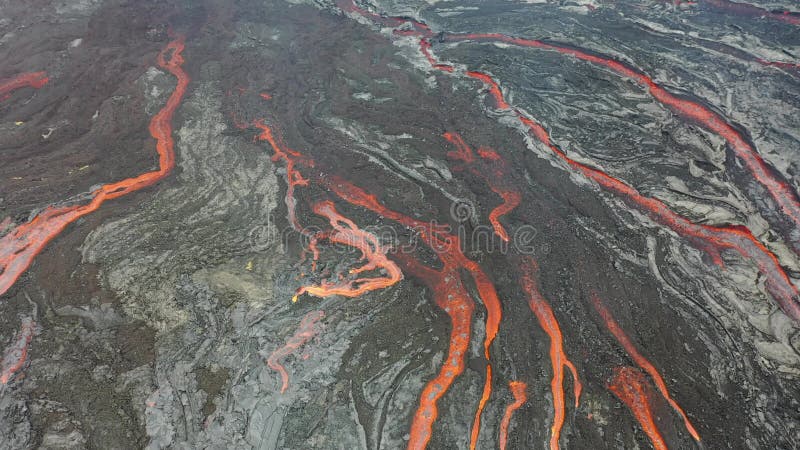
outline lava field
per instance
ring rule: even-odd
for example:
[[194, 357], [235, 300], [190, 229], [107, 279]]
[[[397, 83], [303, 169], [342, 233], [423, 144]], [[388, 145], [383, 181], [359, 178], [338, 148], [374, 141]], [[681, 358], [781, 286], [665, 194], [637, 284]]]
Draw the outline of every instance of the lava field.
[[798, 449], [800, 442], [800, 4], [787, 0], [487, 0], [269, 0], [0, 0], [0, 449], [676, 449]]

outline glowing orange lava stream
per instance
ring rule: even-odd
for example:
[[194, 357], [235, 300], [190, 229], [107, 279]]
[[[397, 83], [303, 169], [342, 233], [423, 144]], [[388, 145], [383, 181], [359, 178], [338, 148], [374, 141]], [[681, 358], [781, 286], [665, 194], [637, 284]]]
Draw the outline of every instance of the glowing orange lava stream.
[[521, 284], [529, 299], [529, 306], [544, 330], [550, 336], [550, 355], [553, 373], [551, 384], [551, 390], [553, 398], [554, 416], [551, 432], [550, 450], [558, 450], [561, 430], [565, 419], [564, 372], [564, 367], [568, 368], [571, 372], [574, 384], [575, 408], [579, 406], [579, 400], [582, 389], [582, 385], [579, 379], [576, 368], [566, 355], [563, 346], [563, 338], [560, 327], [551, 307], [547, 301], [540, 292], [536, 278], [538, 271], [538, 266], [531, 258], [525, 258], [522, 268], [522, 274]]
[[382, 277], [366, 277], [353, 280], [344, 280], [334, 283], [326, 281], [319, 285], [313, 286], [304, 286], [299, 289], [293, 298], [295, 302], [300, 295], [305, 293], [319, 297], [325, 297], [333, 295], [339, 295], [347, 297], [357, 297], [371, 291], [383, 289], [395, 284], [403, 279], [402, 271], [395, 263], [387, 258], [385, 249], [375, 235], [359, 229], [357, 225], [349, 219], [339, 214], [332, 201], [323, 201], [314, 205], [313, 210], [316, 214], [326, 217], [335, 231], [326, 234], [326, 238], [332, 242], [342, 244], [359, 249], [362, 253], [362, 260], [366, 261], [365, 265], [349, 270], [350, 275], [382, 269], [387, 275]]
[[[800, 323], [800, 294], [781, 266], [776, 256], [770, 251], [744, 226], [715, 227], [695, 224], [671, 210], [661, 201], [643, 196], [635, 189], [618, 179], [612, 177], [602, 171], [571, 159], [559, 148], [552, 143], [546, 129], [518, 109], [513, 109], [514, 113], [527, 128], [560, 159], [585, 176], [640, 208], [655, 220], [687, 238], [702, 250], [707, 251], [719, 266], [722, 261], [719, 251], [727, 249], [735, 251], [745, 258], [753, 261], [764, 276], [766, 289], [786, 314]], [[504, 43], [551, 50], [607, 67], [648, 87], [650, 93], [663, 104], [681, 115], [697, 121], [726, 140], [760, 183], [768, 190], [787, 216], [800, 226], [800, 203], [789, 184], [779, 179], [745, 138], [718, 114], [699, 104], [671, 94], [647, 76], [617, 60], [592, 54], [578, 49], [539, 40], [516, 38], [496, 33], [448, 34], [440, 33], [439, 38], [446, 42], [473, 40]], [[478, 79], [487, 85], [497, 107], [501, 109], [510, 108], [498, 84], [490, 75], [481, 72], [467, 71], [465, 75]], [[431, 54], [429, 39], [433, 33], [427, 26], [415, 28], [401, 34], [419, 36], [421, 49], [433, 67], [449, 73], [454, 71], [441, 69]], [[339, 0], [339, 5], [343, 10], [361, 14], [371, 20], [377, 15], [373, 13], [365, 14], [349, 0]], [[394, 17], [395, 22], [405, 23], [410, 20]]]
[[[462, 374], [465, 366], [464, 358], [469, 349], [474, 303], [466, 290], [456, 267], [446, 263], [440, 271], [431, 269], [410, 258], [404, 258], [404, 263], [409, 273], [420, 279], [433, 291], [435, 303], [448, 314], [451, 322], [451, 328], [448, 352], [444, 364], [435, 378], [428, 382], [420, 395], [419, 405], [412, 420], [408, 449], [418, 450], [426, 448], [431, 438], [433, 425], [438, 417], [438, 402], [444, 395], [458, 376]], [[476, 414], [479, 420], [480, 406]]]
[[591, 302], [594, 307], [605, 323], [607, 328], [638, 366], [649, 375], [656, 385], [659, 391], [675, 411], [679, 413], [683, 420], [687, 430], [695, 440], [700, 441], [700, 436], [681, 407], [673, 400], [668, 391], [666, 384], [658, 371], [653, 364], [640, 353], [635, 345], [616, 321], [595, 292], [591, 294]]
[[494, 285], [479, 265], [464, 255], [458, 238], [430, 225], [389, 209], [380, 203], [375, 196], [339, 177], [331, 176], [322, 180], [326, 187], [347, 202], [362, 207], [382, 216], [414, 229], [442, 261], [442, 269], [436, 270], [426, 267], [407, 255], [397, 254], [410, 273], [425, 282], [433, 292], [436, 304], [448, 314], [452, 324], [448, 354], [445, 364], [435, 378], [427, 383], [420, 397], [420, 404], [413, 418], [408, 449], [425, 449], [431, 437], [433, 424], [438, 416], [438, 401], [446, 392], [464, 368], [464, 358], [469, 346], [474, 303], [462, 281], [461, 271], [464, 270], [470, 274], [487, 312], [484, 346], [484, 356], [487, 362], [486, 376], [483, 392], [472, 427], [470, 446], [474, 449], [480, 429], [480, 419], [483, 408], [491, 394], [492, 386], [492, 370], [490, 355], [490, 348], [497, 334], [502, 314], [499, 300]]
[[650, 405], [652, 394], [652, 389], [644, 375], [637, 369], [630, 367], [619, 367], [614, 369], [613, 378], [607, 388], [616, 395], [631, 411], [650, 440], [656, 450], [667, 450], [667, 446], [654, 421]]
[[299, 163], [307, 167], [313, 167], [313, 161], [309, 160], [299, 153], [289, 148], [280, 142], [271, 129], [263, 119], [259, 119], [252, 124], [262, 132], [257, 137], [258, 140], [267, 141], [273, 149], [274, 154], [272, 158], [273, 162], [284, 160], [286, 172], [287, 191], [285, 197], [285, 203], [287, 207], [288, 220], [292, 226], [296, 231], [300, 232], [302, 228], [296, 216], [296, 200], [294, 196], [294, 191], [297, 186], [307, 186], [309, 181], [302, 176], [295, 166]]
[[[513, 211], [520, 204], [521, 196], [516, 190], [504, 186], [505, 170], [505, 161], [493, 150], [481, 147], [477, 152], [484, 162], [488, 162], [489, 168], [485, 163], [479, 167], [471, 167], [471, 172], [475, 175], [484, 179], [492, 191], [502, 198], [503, 202], [489, 213], [489, 219], [496, 234], [505, 242], [509, 241], [508, 233], [500, 222], [500, 217]], [[457, 133], [445, 132], [443, 137], [457, 147], [457, 151], [448, 152], [447, 156], [453, 159], [460, 160], [470, 164], [476, 161], [472, 150]]]
[[426, 39], [420, 39], [420, 49], [423, 54], [431, 65], [434, 68], [448, 72], [453, 72], [453, 67], [445, 64], [438, 64], [431, 54], [430, 52], [431, 46], [430, 41]]
[[281, 393], [285, 392], [289, 385], [289, 375], [281, 361], [310, 340], [318, 333], [318, 328], [316, 324], [323, 319], [325, 315], [323, 311], [311, 311], [304, 316], [295, 334], [288, 340], [284, 346], [276, 350], [268, 357], [267, 362], [268, 366], [280, 374], [282, 382]]
[[365, 277], [350, 280], [344, 279], [336, 282], [324, 281], [318, 285], [309, 285], [300, 287], [291, 300], [295, 303], [300, 295], [307, 294], [319, 297], [338, 295], [349, 297], [358, 297], [368, 292], [383, 289], [395, 284], [403, 279], [402, 271], [395, 263], [387, 258], [386, 250], [375, 235], [361, 229], [351, 220], [339, 214], [332, 201], [320, 201], [313, 205], [312, 209], [315, 213], [328, 219], [334, 230], [330, 232], [311, 234], [302, 228], [296, 216], [296, 200], [294, 195], [296, 186], [309, 186], [309, 180], [303, 177], [296, 165], [313, 168], [314, 162], [300, 153], [287, 147], [273, 131], [271, 127], [263, 119], [255, 121], [253, 125], [261, 131], [256, 138], [269, 143], [274, 152], [273, 161], [283, 160], [286, 168], [287, 191], [285, 198], [288, 213], [288, 220], [295, 230], [311, 238], [309, 248], [313, 255], [312, 267], [315, 271], [319, 252], [317, 245], [321, 239], [359, 249], [366, 264], [350, 270], [350, 275], [379, 270], [385, 271], [385, 276]]
[[[463, 255], [457, 237], [443, 234], [443, 229], [409, 218], [386, 208], [372, 195], [338, 177], [330, 176], [316, 180], [347, 202], [368, 209], [419, 231], [427, 244], [439, 254], [444, 266], [440, 271], [430, 269], [410, 258], [403, 258], [409, 271], [427, 283], [434, 292], [436, 304], [448, 313], [452, 324], [450, 344], [446, 363], [437, 376], [427, 384], [420, 398], [420, 405], [412, 422], [409, 444], [410, 449], [425, 448], [431, 437], [433, 424], [438, 416], [437, 403], [464, 368], [464, 359], [469, 347], [474, 303], [462, 282], [460, 271], [465, 270], [470, 273], [487, 310], [486, 335], [484, 342], [484, 355], [487, 361], [486, 381], [473, 426], [471, 445], [473, 449], [480, 429], [481, 413], [491, 394], [492, 368], [490, 362], [490, 347], [497, 334], [501, 317], [500, 303], [493, 284], [477, 264]], [[334, 230], [312, 238], [311, 248], [317, 259], [316, 241], [321, 238], [360, 249], [367, 264], [352, 270], [352, 274], [383, 268], [387, 272], [385, 277], [365, 278], [301, 287], [293, 299], [304, 293], [319, 296], [338, 295], [357, 297], [369, 291], [390, 286], [402, 279], [402, 272], [396, 264], [388, 259], [376, 236], [359, 229], [354, 223], [337, 212], [332, 201], [321, 201], [313, 206], [314, 213], [328, 218]], [[287, 167], [287, 185], [293, 187], [293, 180], [303, 180], [295, 185], [308, 183], [296, 169], [295, 160], [305, 161], [305, 165], [312, 165], [311, 161], [281, 144], [265, 121], [256, 121], [254, 125], [262, 131], [258, 138], [269, 142], [275, 153], [274, 159], [284, 159]], [[291, 190], [286, 199], [290, 220], [299, 229], [295, 211], [296, 203]]]
[[5, 350], [3, 358], [0, 361], [0, 384], [6, 385], [11, 379], [24, 365], [27, 359], [28, 347], [36, 330], [36, 324], [32, 319], [27, 317], [22, 320], [21, 329], [12, 345]]
[[[473, 166], [476, 161], [472, 150], [458, 133], [447, 132], [442, 136], [458, 149], [447, 153], [448, 157], [459, 160], [471, 165], [470, 169], [472, 173], [484, 179], [492, 191], [499, 195], [503, 200], [502, 204], [492, 210], [489, 215], [489, 219], [496, 234], [505, 241], [509, 241], [508, 233], [498, 219], [502, 216], [512, 211], [519, 205], [522, 196], [515, 190], [500, 186], [505, 176], [505, 163], [499, 155], [491, 149], [479, 148], [477, 153], [484, 161], [496, 166], [491, 168], [484, 164], [479, 167]], [[483, 394], [480, 400], [476, 413], [471, 435], [470, 448], [474, 449], [477, 444], [480, 430], [480, 418], [491, 391], [491, 365], [488, 365]], [[428, 59], [434, 67], [438, 67], [442, 70], [451, 71], [449, 66], [436, 64], [430, 54], [426, 53]], [[426, 48], [423, 44], [422, 49], [425, 53]], [[421, 39], [421, 43], [428, 42]], [[486, 355], [488, 361], [488, 350]]]
[[56, 207], [50, 206], [40, 213], [29, 222], [19, 226], [0, 239], [0, 296], [7, 291], [30, 265], [35, 257], [43, 248], [72, 222], [98, 209], [105, 201], [117, 198], [152, 185], [166, 177], [175, 165], [171, 122], [173, 115], [185, 93], [190, 79], [181, 67], [184, 61], [181, 55], [185, 45], [183, 35], [168, 43], [157, 57], [158, 65], [172, 74], [177, 78], [177, 85], [164, 106], [150, 121], [149, 132], [156, 141], [156, 147], [159, 157], [159, 169], [117, 182], [104, 185], [91, 193], [92, 201], [83, 205]]
[[[574, 169], [606, 189], [618, 195], [639, 208], [659, 223], [686, 237], [699, 248], [709, 253], [718, 265], [722, 265], [720, 252], [726, 249], [735, 251], [745, 258], [754, 262], [765, 279], [765, 287], [785, 313], [796, 321], [800, 321], [800, 294], [780, 264], [776, 256], [768, 249], [744, 226], [716, 227], [696, 224], [674, 212], [661, 201], [643, 196], [634, 188], [600, 170], [574, 160], [552, 143], [546, 129], [518, 109], [513, 109], [514, 113], [523, 125], [527, 127], [534, 136], [551, 150], [553, 154]], [[478, 79], [485, 82], [488, 78], [489, 92], [499, 108], [510, 108], [496, 82], [488, 75], [482, 74]]]
[[781, 266], [776, 256], [757, 240], [747, 228], [738, 226], [720, 227], [695, 224], [671, 210], [661, 201], [641, 195], [637, 190], [621, 181], [608, 175], [601, 171], [571, 159], [560, 149], [553, 144], [544, 128], [518, 111], [520, 119], [540, 141], [549, 147], [555, 155], [570, 166], [608, 190], [618, 195], [638, 207], [659, 223], [686, 237], [698, 247], [711, 255], [717, 263], [721, 264], [720, 251], [727, 249], [735, 251], [745, 258], [754, 262], [765, 279], [765, 287], [785, 313], [795, 320], [800, 322], [800, 307], [798, 291]]
[[[489, 349], [498, 331], [501, 314], [499, 300], [492, 284], [477, 264], [465, 257], [455, 236], [443, 236], [443, 229], [409, 218], [386, 208], [372, 195], [338, 177], [328, 176], [314, 179], [349, 203], [365, 208], [418, 230], [431, 248], [438, 251], [444, 267], [439, 271], [428, 268], [404, 254], [398, 257], [404, 261], [407, 270], [428, 284], [434, 292], [436, 304], [448, 313], [452, 324], [450, 342], [447, 360], [437, 376], [427, 384], [421, 395], [419, 407], [412, 422], [409, 444], [410, 449], [424, 449], [431, 438], [433, 424], [438, 416], [437, 403], [464, 369], [464, 358], [469, 348], [474, 303], [462, 282], [460, 272], [463, 268], [471, 273], [487, 310], [486, 338], [484, 344], [486, 358], [489, 362]], [[386, 253], [375, 236], [360, 229], [354, 223], [337, 212], [332, 201], [321, 201], [313, 206], [314, 213], [327, 217], [334, 231], [312, 236], [311, 249], [316, 260], [318, 254], [316, 243], [319, 238], [361, 249], [363, 258], [368, 261], [364, 266], [351, 270], [351, 274], [383, 268], [388, 276], [301, 287], [293, 299], [304, 293], [320, 296], [337, 295], [356, 297], [368, 291], [389, 286], [402, 279], [402, 272], [396, 264], [386, 258]], [[312, 162], [281, 144], [269, 126], [263, 121], [256, 121], [255, 126], [262, 130], [258, 138], [269, 142], [275, 153], [274, 159], [284, 159], [287, 169], [287, 183], [290, 187], [308, 184], [296, 168], [296, 161], [309, 166]], [[491, 365], [488, 363], [486, 384], [473, 429], [479, 429], [482, 408], [491, 393]], [[293, 190], [288, 190], [286, 199], [290, 220], [296, 228], [301, 228], [296, 218]]]
[[512, 381], [508, 384], [514, 398], [514, 401], [506, 407], [500, 426], [499, 439], [499, 446], [500, 450], [505, 450], [507, 445], [508, 435], [508, 429], [513, 415], [527, 400], [527, 393], [526, 395], [527, 386], [524, 382], [518, 381]]
[[507, 191], [499, 190], [493, 186], [490, 186], [494, 192], [498, 194], [503, 199], [503, 203], [491, 211], [489, 215], [489, 220], [498, 236], [508, 243], [509, 237], [505, 229], [499, 222], [499, 218], [515, 209], [520, 204], [521, 198], [520, 194], [515, 191]]
[[[754, 262], [764, 277], [766, 289], [787, 315], [800, 322], [800, 295], [775, 256], [744, 226], [715, 227], [695, 224], [671, 210], [661, 201], [643, 196], [634, 188], [600, 170], [574, 160], [552, 143], [546, 129], [519, 109], [514, 108], [507, 102], [499, 85], [489, 74], [475, 71], [467, 71], [462, 74], [485, 83], [497, 109], [511, 110], [532, 135], [549, 148], [556, 157], [573, 169], [642, 210], [657, 222], [685, 237], [694, 245], [707, 252], [719, 266], [723, 266], [722, 251], [731, 250]], [[535, 40], [514, 38], [498, 34], [464, 34], [456, 35], [441, 33], [437, 36], [441, 41], [482, 40], [551, 50], [604, 66], [645, 86], [653, 97], [677, 114], [697, 122], [724, 139], [758, 182], [768, 191], [785, 215], [796, 225], [800, 225], [800, 203], [792, 187], [765, 162], [746, 138], [720, 115], [700, 104], [673, 95], [656, 83], [648, 76], [618, 61], [566, 46]], [[662, 394], [683, 418], [687, 429], [694, 439], [699, 441], [700, 437], [680, 407], [669, 396], [665, 383], [653, 366], [638, 352], [616, 322], [606, 323], [634, 360], [653, 378]], [[420, 37], [420, 51], [433, 68], [455, 75], [461, 75], [452, 65], [438, 63], [432, 53], [430, 39], [433, 33], [429, 28], [413, 26], [413, 30], [395, 30], [396, 35]], [[351, 0], [339, 0], [337, 4], [346, 12], [358, 14], [383, 25], [397, 26], [408, 21], [402, 18], [387, 18], [356, 7]], [[436, 415], [435, 402], [438, 397], [429, 384], [424, 391], [420, 409], [415, 416], [414, 425], [418, 424], [421, 416], [431, 424]], [[663, 444], [652, 424], [647, 404], [639, 402], [629, 404], [656, 446]], [[343, 198], [349, 195], [366, 207], [382, 215], [404, 223], [401, 216], [382, 207], [375, 198], [365, 193], [355, 196], [345, 191]], [[624, 381], [614, 384], [623, 399], [636, 397], [644, 384], [636, 382], [630, 373], [619, 380], [630, 379], [630, 384], [638, 387], [629, 395], [624, 392]], [[469, 162], [472, 155], [463, 150], [464, 143], [451, 141], [457, 146], [458, 152], [451, 152], [449, 156]], [[431, 431], [429, 426], [419, 432], [424, 438], [422, 448], [428, 441]], [[425, 275], [421, 278], [430, 278], [433, 274], [419, 268]], [[433, 399], [432, 405], [424, 403], [426, 398]], [[545, 317], [545, 309], [539, 309], [540, 316]]]
[[10, 97], [11, 93], [15, 90], [25, 87], [30, 87], [38, 89], [44, 86], [49, 80], [45, 72], [41, 71], [42, 72], [22, 73], [8, 79], [0, 80], [0, 101], [5, 100]]
[[[796, 227], [800, 227], [800, 202], [794, 189], [769, 166], [741, 132], [737, 130], [720, 115], [702, 104], [679, 97], [669, 92], [645, 74], [615, 59], [594, 54], [573, 47], [532, 39], [517, 38], [497, 33], [474, 33], [470, 34], [447, 34], [442, 38], [447, 42], [469, 41], [498, 42], [520, 46], [553, 51], [571, 56], [581, 60], [607, 67], [618, 74], [631, 79], [644, 86], [655, 99], [677, 114], [694, 121], [723, 138], [729, 145], [738, 158], [742, 161], [757, 182], [765, 188], [783, 212]], [[487, 84], [500, 109], [509, 108], [496, 82], [490, 76], [477, 72], [467, 72], [466, 75], [480, 80]], [[792, 241], [796, 245], [800, 245], [796, 242]]]

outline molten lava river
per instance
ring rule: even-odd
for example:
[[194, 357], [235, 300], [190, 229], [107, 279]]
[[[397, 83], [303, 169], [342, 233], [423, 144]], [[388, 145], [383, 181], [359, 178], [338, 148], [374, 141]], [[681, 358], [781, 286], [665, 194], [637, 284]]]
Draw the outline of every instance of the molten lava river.
[[490, 0], [482, 2], [417, 0], [161, 0], [69, 2], [0, 3], [0, 405], [0, 449], [66, 448], [445, 449], [797, 449], [800, 437], [800, 5], [790, 0]]

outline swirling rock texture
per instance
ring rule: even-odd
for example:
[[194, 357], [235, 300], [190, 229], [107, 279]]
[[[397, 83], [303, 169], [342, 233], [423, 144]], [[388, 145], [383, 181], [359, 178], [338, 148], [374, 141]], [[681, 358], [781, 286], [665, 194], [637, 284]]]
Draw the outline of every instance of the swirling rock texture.
[[269, 1], [240, 0], [164, 1], [0, 2], [0, 448], [711, 448], [795, 448], [800, 440], [800, 200], [798, 189], [800, 8], [791, 2], [677, 1]]

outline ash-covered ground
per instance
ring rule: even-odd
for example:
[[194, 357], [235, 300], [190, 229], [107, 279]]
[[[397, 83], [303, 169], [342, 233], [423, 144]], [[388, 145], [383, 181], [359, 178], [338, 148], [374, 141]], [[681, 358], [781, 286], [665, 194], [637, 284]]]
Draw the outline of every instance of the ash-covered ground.
[[88, 0], [0, 2], [0, 448], [249, 448], [268, 449], [521, 448], [795, 449], [800, 441], [800, 43], [800, 7], [791, 1], [423, 1]]

